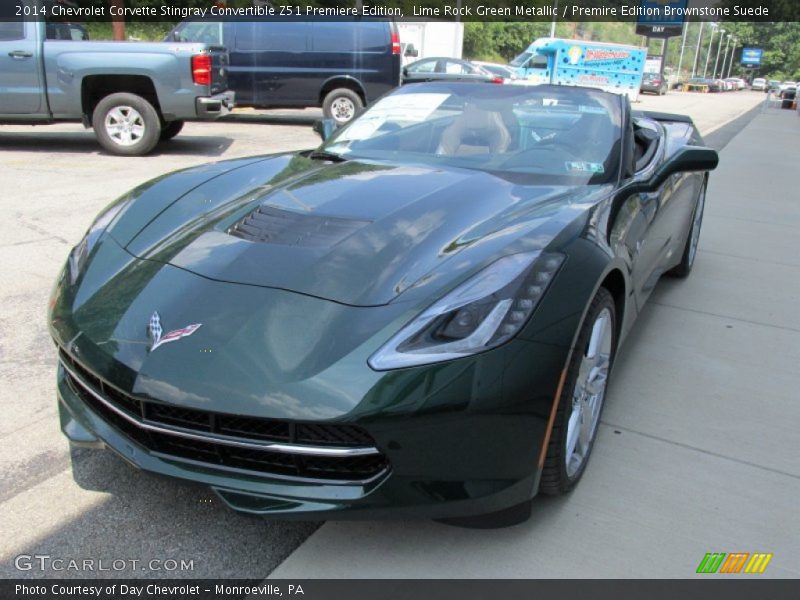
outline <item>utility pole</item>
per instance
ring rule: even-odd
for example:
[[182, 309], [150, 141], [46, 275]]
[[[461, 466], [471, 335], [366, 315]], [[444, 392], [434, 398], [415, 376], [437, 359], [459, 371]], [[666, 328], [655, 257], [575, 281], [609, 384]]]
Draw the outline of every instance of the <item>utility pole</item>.
[[558, 13], [558, 0], [555, 0], [553, 7], [553, 18], [551, 22], [550, 31], [550, 38], [555, 38], [556, 28], [556, 16]]
[[709, 61], [710, 55], [711, 50], [713, 46], [713, 37], [716, 31], [717, 27], [716, 23], [711, 23], [710, 25], [712, 28], [711, 37], [710, 37], [708, 50], [703, 73], [703, 78], [706, 78], [707, 69]]
[[697, 40], [696, 51], [692, 71], [691, 78], [694, 78], [696, 74], [701, 43], [704, 23], [704, 21], [701, 21], [700, 27]]
[[720, 73], [720, 77], [723, 78], [725, 77], [725, 68], [727, 61], [727, 56], [729, 44], [732, 36], [731, 34], [727, 34], [725, 51], [723, 57], [723, 61]]
[[683, 31], [679, 61], [677, 69], [677, 79], [680, 80], [680, 76], [685, 47], [687, 37], [687, 33], [689, 25], [688, 21], [683, 27]]
[[723, 39], [725, 33], [724, 29], [720, 28], [720, 37], [714, 65], [714, 68], [712, 72], [712, 79], [716, 77], [716, 71], [720, 52]]
[[728, 67], [728, 77], [730, 77], [731, 70], [735, 53], [735, 48], [737, 43], [737, 39], [735, 37], [733, 40], [733, 45], [732, 47], [730, 61]]

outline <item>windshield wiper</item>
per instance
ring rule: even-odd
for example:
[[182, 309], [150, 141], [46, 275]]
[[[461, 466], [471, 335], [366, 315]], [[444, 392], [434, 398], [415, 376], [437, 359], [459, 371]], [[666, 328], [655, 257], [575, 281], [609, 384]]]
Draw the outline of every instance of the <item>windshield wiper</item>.
[[324, 160], [334, 162], [346, 162], [348, 159], [341, 155], [331, 152], [323, 150], [315, 150], [307, 155], [309, 159], [316, 160]]

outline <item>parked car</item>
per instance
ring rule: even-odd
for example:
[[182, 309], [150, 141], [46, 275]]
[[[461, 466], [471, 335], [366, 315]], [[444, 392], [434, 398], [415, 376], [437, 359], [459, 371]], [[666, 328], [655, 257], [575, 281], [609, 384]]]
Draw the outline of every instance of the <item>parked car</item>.
[[763, 78], [756, 78], [752, 80], [751, 89], [757, 91], [766, 91], [767, 85], [767, 80]]
[[497, 77], [502, 77], [506, 82], [510, 82], [520, 79], [515, 68], [506, 65], [495, 63], [479, 61], [470, 61], [475, 65], [476, 65], [485, 71]]
[[304, 21], [276, 20], [216, 22], [208, 21], [184, 21], [168, 34], [167, 39], [178, 41], [203, 41], [223, 45], [230, 51], [229, 83], [237, 98], [237, 105], [259, 108], [288, 108], [321, 107], [326, 117], [335, 119], [339, 124], [346, 123], [371, 102], [401, 83], [401, 47], [397, 27], [394, 21], [365, 20], [352, 21]]
[[668, 89], [668, 82], [658, 73], [645, 73], [643, 76], [641, 86], [640, 88], [641, 92], [647, 92], [654, 93], [659, 96], [667, 93]]
[[47, 25], [41, 21], [0, 22], [0, 123], [44, 124], [62, 121], [79, 121], [93, 127], [100, 146], [111, 153], [130, 156], [147, 154], [161, 141], [171, 139], [179, 133], [185, 120], [214, 119], [228, 113], [234, 103], [234, 94], [229, 91], [226, 74], [228, 55], [224, 48], [202, 44], [184, 44], [64, 41], [46, 39]]
[[708, 78], [696, 77], [690, 79], [688, 82], [691, 91], [698, 91], [704, 88], [711, 92], [716, 93], [722, 91], [719, 80], [712, 79]]
[[744, 90], [747, 86], [745, 80], [738, 78], [728, 78], [724, 81], [729, 84], [733, 90], [738, 91]]
[[687, 277], [696, 258], [709, 174], [719, 161], [687, 116], [633, 112], [626, 95], [572, 86], [431, 82], [395, 89], [313, 150], [237, 159], [157, 178], [107, 206], [69, 257], [48, 304], [48, 328], [58, 348], [57, 389], [61, 429], [77, 445], [112, 448], [142, 470], [209, 485], [232, 509], [264, 517], [305, 519], [392, 516], [468, 519], [492, 513], [477, 524], [526, 519], [535, 494], [562, 495], [577, 485], [589, 461], [617, 352], [662, 273]]
[[481, 67], [466, 60], [448, 57], [429, 57], [414, 62], [403, 68], [403, 83], [415, 83], [429, 81], [467, 80], [482, 81], [492, 81], [496, 83], [504, 83], [504, 78], [491, 73]]
[[775, 94], [779, 93], [780, 89], [781, 82], [777, 80], [769, 80], [767, 86], [765, 90], [766, 93], [775, 93]]

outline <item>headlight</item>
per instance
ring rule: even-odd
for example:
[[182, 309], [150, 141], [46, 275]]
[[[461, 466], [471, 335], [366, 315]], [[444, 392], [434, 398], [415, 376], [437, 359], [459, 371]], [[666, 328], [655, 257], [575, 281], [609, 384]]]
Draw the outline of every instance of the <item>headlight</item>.
[[71, 285], [75, 284], [91, 252], [98, 240], [114, 219], [130, 201], [127, 197], [125, 200], [115, 202], [98, 216], [88, 230], [81, 241], [74, 247], [69, 256], [68, 262], [70, 281]]
[[506, 256], [493, 263], [473, 277], [453, 290], [406, 325], [369, 359], [369, 365], [375, 370], [386, 370], [450, 360], [486, 350], [504, 343], [517, 333], [527, 322], [564, 259], [564, 255], [552, 253], [528, 252]]

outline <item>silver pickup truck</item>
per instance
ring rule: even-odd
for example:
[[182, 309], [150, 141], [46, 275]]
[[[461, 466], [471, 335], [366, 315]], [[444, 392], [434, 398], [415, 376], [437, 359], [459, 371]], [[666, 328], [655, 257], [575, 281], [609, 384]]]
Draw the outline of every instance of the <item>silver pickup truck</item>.
[[228, 54], [225, 48], [198, 43], [151, 43], [127, 42], [59, 41], [46, 39], [46, 27], [44, 22], [0, 22], [0, 123], [42, 124], [67, 121], [81, 121], [87, 127], [93, 127], [100, 145], [111, 153], [130, 156], [145, 155], [159, 142], [170, 139], [180, 132], [184, 121], [214, 119], [228, 113], [234, 104], [234, 93], [227, 89]]

